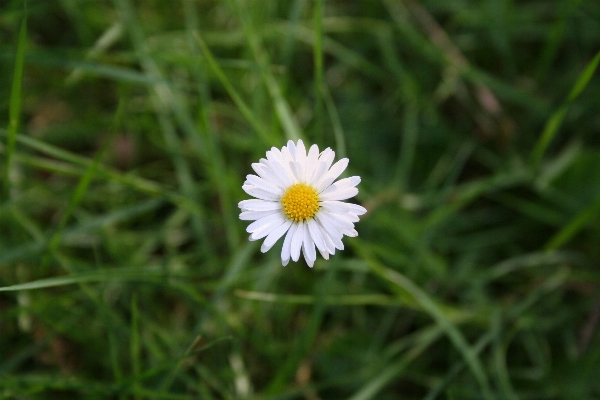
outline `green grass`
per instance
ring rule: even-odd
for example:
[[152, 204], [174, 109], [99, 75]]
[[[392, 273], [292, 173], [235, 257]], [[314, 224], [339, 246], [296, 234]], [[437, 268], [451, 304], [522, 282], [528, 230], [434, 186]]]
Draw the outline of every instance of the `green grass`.
[[[600, 119], [600, 3], [589, 0], [514, 1], [270, 0], [68, 1], [12, 0], [0, 9], [0, 173], [0, 399], [379, 399], [600, 399]], [[309, 269], [303, 261], [280, 266], [280, 244], [264, 255], [259, 243], [247, 241], [246, 222], [239, 220], [237, 202], [248, 197], [240, 186], [267, 149], [300, 138], [351, 160], [347, 174], [362, 176], [356, 201], [369, 210], [357, 225], [358, 238], [344, 238], [345, 250]]]

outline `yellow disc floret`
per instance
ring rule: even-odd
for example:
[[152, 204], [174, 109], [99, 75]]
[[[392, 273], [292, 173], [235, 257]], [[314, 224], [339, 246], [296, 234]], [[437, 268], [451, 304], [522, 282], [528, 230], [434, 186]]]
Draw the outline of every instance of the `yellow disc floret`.
[[298, 183], [289, 187], [284, 193], [281, 198], [282, 209], [287, 218], [295, 222], [305, 221], [315, 215], [319, 208], [319, 199], [316, 190], [312, 187], [303, 183]]

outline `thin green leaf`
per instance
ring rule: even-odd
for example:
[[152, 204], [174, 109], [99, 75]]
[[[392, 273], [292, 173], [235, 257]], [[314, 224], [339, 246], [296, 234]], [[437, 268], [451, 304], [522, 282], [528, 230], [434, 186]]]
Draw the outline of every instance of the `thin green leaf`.
[[533, 150], [530, 157], [531, 163], [536, 168], [541, 161], [543, 156], [549, 145], [556, 135], [565, 118], [571, 104], [581, 93], [586, 87], [593, 76], [600, 62], [600, 52], [598, 52], [580, 75], [564, 103], [550, 118], [547, 122], [542, 132], [540, 137]]
[[396, 291], [408, 293], [423, 310], [441, 327], [463, 359], [480, 386], [482, 396], [486, 399], [494, 399], [484, 367], [473, 348], [468, 343], [460, 331], [450, 319], [446, 315], [441, 308], [428, 294], [409, 279], [400, 273], [384, 266], [367, 254], [366, 249], [354, 240], [354, 247], [357, 248], [364, 258], [369, 264], [373, 273], [381, 279], [392, 285]]
[[260, 69], [261, 76], [274, 104], [277, 115], [288, 140], [296, 141], [302, 138], [301, 130], [292, 112], [289, 104], [283, 94], [280, 86], [277, 80], [273, 75], [270, 68], [270, 61], [266, 51], [263, 47], [260, 39], [252, 22], [246, 4], [242, 1], [234, 0], [240, 18], [243, 24], [249, 46], [256, 61]]
[[315, 100], [314, 108], [316, 125], [316, 142], [321, 142], [320, 138], [322, 137], [323, 124], [322, 122], [324, 89], [323, 72], [323, 60], [324, 56], [323, 49], [323, 6], [324, 0], [316, 0], [315, 2], [313, 16], [313, 22], [315, 34], [315, 39], [313, 49]]
[[260, 120], [252, 111], [235, 88], [217, 62], [209, 48], [198, 32], [196, 32], [195, 36], [198, 42], [200, 48], [212, 71], [224, 87], [238, 108], [241, 113], [255, 130], [258, 135], [266, 145], [272, 146], [278, 144], [264, 126]]
[[6, 163], [3, 180], [3, 198], [7, 199], [10, 194], [11, 166], [14, 153], [21, 112], [22, 98], [22, 88], [24, 64], [24, 59], [26, 47], [27, 35], [27, 19], [24, 15], [21, 25], [17, 47], [9, 104], [9, 122], [7, 132], [6, 159]]
[[140, 381], [141, 369], [141, 349], [139, 325], [140, 318], [138, 306], [137, 294], [133, 293], [131, 300], [131, 328], [130, 347], [130, 351], [133, 385], [134, 399], [138, 400], [142, 399], [141, 391], [142, 385]]
[[[60, 160], [66, 161], [68, 163], [62, 163], [55, 160], [50, 160], [39, 157], [33, 157], [15, 152], [15, 159], [41, 169], [64, 174], [77, 176], [84, 175], [86, 170], [94, 162], [93, 160], [59, 148], [32, 137], [21, 135], [17, 135], [17, 143], [38, 151], [51, 157]], [[190, 198], [181, 195], [153, 181], [131, 174], [126, 174], [106, 166], [100, 164], [96, 166], [97, 174], [108, 181], [115, 181], [139, 191], [154, 196], [160, 196], [170, 201], [193, 214], [203, 216], [204, 212], [197, 203]], [[7, 134], [6, 130], [0, 129], [0, 136]], [[84, 167], [86, 168], [78, 168], [78, 166]]]
[[546, 250], [550, 251], [558, 249], [572, 239], [583, 229], [591, 224], [594, 224], [598, 219], [600, 215], [600, 198], [591, 205], [582, 211], [550, 239], [545, 246]]
[[0, 287], [0, 292], [20, 291], [27, 290], [33, 290], [64, 286], [81, 283], [103, 282], [112, 281], [141, 281], [148, 280], [155, 281], [166, 276], [164, 269], [148, 267], [139, 268], [117, 268], [72, 275], [48, 278], [10, 286]]

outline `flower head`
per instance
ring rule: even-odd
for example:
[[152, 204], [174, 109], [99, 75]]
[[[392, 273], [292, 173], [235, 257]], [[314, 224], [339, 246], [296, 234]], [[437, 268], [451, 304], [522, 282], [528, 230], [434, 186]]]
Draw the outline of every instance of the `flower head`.
[[254, 221], [247, 228], [251, 241], [265, 238], [261, 248], [263, 253], [269, 250], [281, 237], [285, 235], [281, 254], [282, 264], [287, 265], [290, 259], [298, 261], [301, 250], [308, 265], [312, 267], [316, 258], [316, 248], [325, 259], [334, 254], [336, 249], [343, 250], [342, 235], [353, 237], [358, 235], [353, 224], [367, 211], [362, 206], [341, 201], [355, 196], [358, 192], [356, 186], [360, 181], [360, 177], [354, 176], [334, 182], [347, 167], [349, 159], [343, 158], [332, 165], [335, 154], [329, 147], [319, 154], [318, 145], [312, 145], [308, 153], [301, 139], [296, 143], [289, 141], [281, 150], [273, 147], [259, 163], [253, 163], [252, 167], [258, 175], [248, 175], [242, 189], [256, 199], [244, 200], [239, 203], [241, 220]]

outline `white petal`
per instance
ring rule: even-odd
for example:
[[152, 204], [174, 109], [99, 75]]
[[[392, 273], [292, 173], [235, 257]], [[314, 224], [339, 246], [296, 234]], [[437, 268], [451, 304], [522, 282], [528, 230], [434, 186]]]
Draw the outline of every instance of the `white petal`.
[[[324, 231], [330, 240], [334, 247], [340, 250], [344, 249], [343, 243], [341, 241], [343, 234], [339, 228], [332, 224], [327, 220], [322, 217], [324, 213], [320, 213], [316, 215], [317, 221]], [[330, 251], [331, 254], [334, 254], [334, 252]]]
[[240, 220], [251, 220], [253, 221], [279, 212], [276, 210], [274, 211], [246, 211], [242, 212], [239, 216]]
[[[324, 241], [325, 247], [327, 251], [326, 252], [330, 254], [335, 254], [335, 250], [336, 248], [332, 240], [328, 234], [323, 229], [319, 224], [319, 229], [321, 229], [321, 233]], [[343, 245], [340, 238], [339, 240], [338, 238], [340, 246], [343, 248]]]
[[272, 170], [279, 180], [284, 183], [284, 188], [291, 186], [294, 182], [293, 177], [291, 171], [288, 171], [278, 160], [274, 160], [270, 162], [272, 166]]
[[307, 157], [306, 163], [305, 174], [304, 178], [305, 182], [310, 183], [315, 170], [318, 165], [318, 158], [319, 154], [317, 145], [312, 145], [309, 150]]
[[314, 168], [314, 171], [312, 175], [307, 181], [307, 182], [313, 186], [317, 186], [316, 184], [320, 182], [320, 181], [326, 173], [328, 168], [328, 164], [324, 161], [317, 161], [317, 163]]
[[303, 170], [301, 165], [299, 162], [291, 161], [290, 160], [289, 165], [290, 169], [294, 175], [296, 182], [301, 182], [303, 181], [302, 177], [304, 176]]
[[326, 194], [320, 194], [319, 197], [322, 200], [345, 200], [353, 197], [358, 194], [358, 189], [354, 187], [350, 187], [337, 191], [330, 192]]
[[273, 158], [277, 159], [278, 161], [282, 162], [286, 161], [284, 156], [282, 154], [281, 150], [275, 147], [272, 147], [266, 154], [268, 159], [270, 160], [272, 159], [268, 157], [270, 156]]
[[337, 201], [322, 201], [318, 204], [325, 210], [334, 213], [340, 214], [344, 214], [348, 212], [350, 212], [350, 208], [348, 204], [343, 202]]
[[341, 229], [354, 229], [354, 224], [350, 221], [342, 217], [341, 215], [332, 213], [325, 212], [321, 212], [318, 216], [322, 219], [326, 219], [330, 223]]
[[295, 161], [299, 164], [300, 168], [300, 172], [299, 181], [305, 182], [306, 165], [307, 157], [306, 150], [304, 144], [302, 140], [298, 140], [296, 147]]
[[257, 187], [263, 190], [274, 194], [279, 195], [283, 194], [283, 190], [275, 184], [268, 181], [255, 175], [251, 174], [247, 175], [247, 179], [252, 185]]
[[363, 215], [367, 212], [366, 208], [363, 207], [359, 205], [351, 203], [344, 203], [347, 204], [350, 208], [351, 212], [359, 216], [362, 215]]
[[[329, 236], [329, 239], [331, 239], [331, 244], [333, 245], [334, 249], [343, 250], [344, 250], [344, 243], [343, 243], [341, 238], [336, 238], [332, 236]], [[335, 250], [330, 253], [332, 254], [336, 253], [335, 252]], [[344, 234], [340, 232], [341, 235], [344, 236]]]
[[284, 241], [282, 248], [281, 257], [283, 266], [287, 265], [290, 259], [291, 255], [291, 245], [292, 239], [297, 229], [298, 225], [296, 224], [292, 224], [289, 229], [285, 238]]
[[298, 261], [300, 255], [300, 251], [302, 244], [304, 236], [304, 228], [305, 230], [304, 222], [299, 222], [295, 233], [292, 239], [291, 248], [291, 257], [294, 262]]
[[246, 193], [256, 198], [269, 201], [278, 201], [280, 200], [280, 196], [263, 190], [252, 185], [243, 185], [242, 188]]
[[354, 176], [342, 179], [332, 184], [320, 193], [324, 195], [329, 193], [343, 190], [350, 187], [354, 187], [360, 183], [361, 179], [359, 176]]
[[[249, 233], [261, 232], [271, 226], [274, 228], [278, 226], [283, 223], [285, 219], [281, 213], [274, 213], [274, 214], [264, 217], [255, 221], [248, 226], [245, 230]], [[256, 239], [256, 235], [252, 236]]]
[[349, 230], [343, 229], [342, 232], [345, 235], [350, 237], [354, 237], [358, 236], [358, 232], [354, 229]]
[[[284, 221], [283, 217], [272, 216], [261, 219], [264, 220], [261, 225], [261, 220], [254, 221], [247, 229], [247, 231], [252, 233], [250, 236], [251, 240], [257, 240], [262, 238], [268, 235], [275, 229], [281, 225]], [[255, 224], [255, 226], [251, 226]], [[253, 228], [250, 230], [248, 229]]]
[[308, 230], [318, 250], [323, 254], [324, 252], [327, 253], [326, 245], [322, 234], [321, 229], [318, 224], [314, 219], [308, 219], [307, 224]]
[[260, 163], [252, 163], [252, 167], [257, 174], [262, 178], [281, 188], [285, 186], [283, 182], [280, 181], [275, 173], [273, 172], [269, 161], [261, 158]]
[[306, 151], [305, 146], [302, 140], [300, 139], [299, 139], [296, 145], [296, 152], [295, 157], [296, 161], [301, 161], [301, 160], [306, 158]]
[[303, 244], [302, 251], [306, 262], [310, 268], [313, 268], [316, 257], [315, 246], [313, 242], [306, 242], [306, 240]]
[[254, 232], [250, 235], [250, 241], [255, 241], [263, 238], [270, 234], [273, 230], [277, 228], [279, 226], [276, 224], [270, 224], [262, 227]]
[[328, 147], [320, 154], [319, 159], [321, 161], [325, 161], [328, 170], [331, 165], [335, 157], [335, 152]]
[[316, 259], [315, 244], [309, 231], [308, 224], [305, 223], [305, 226], [303, 232], [303, 248], [305, 251], [305, 259], [307, 255], [314, 262]]
[[266, 155], [268, 160], [271, 165], [272, 171], [277, 174], [278, 178], [284, 183], [284, 187], [289, 187], [292, 183], [292, 174], [287, 165], [287, 163], [290, 161], [277, 149], [273, 147], [271, 151], [267, 151]]
[[265, 253], [288, 231], [292, 223], [293, 222], [289, 220], [285, 220], [283, 224], [276, 228], [267, 236], [265, 240], [261, 246], [261, 252]]
[[328, 235], [333, 239], [336, 238], [340, 239], [343, 235], [340, 229], [332, 223], [330, 219], [325, 216], [326, 212], [320, 212], [315, 215], [315, 218], [323, 228]]
[[[258, 163], [252, 163], [251, 166], [254, 171], [260, 176], [264, 178], [265, 178], [262, 171], [266, 166], [260, 162]], [[262, 162], [265, 159], [261, 159]]]
[[[296, 147], [293, 141], [292, 140], [288, 140], [287, 145], [286, 147], [290, 154], [293, 160], [296, 156]], [[282, 154], [284, 150], [282, 147]]]
[[334, 164], [329, 170], [318, 184], [317, 191], [320, 193], [325, 189], [347, 168], [349, 160], [347, 158], [343, 158]]
[[238, 203], [239, 208], [243, 211], [268, 211], [277, 210], [281, 209], [281, 203], [279, 202], [268, 201], [257, 199], [252, 199], [248, 200], [243, 200]]
[[353, 213], [349, 212], [348, 213], [342, 214], [340, 214], [343, 218], [353, 223], [359, 222], [359, 220], [358, 216]]
[[283, 162], [283, 158], [279, 149], [272, 147], [271, 150], [267, 151], [266, 153], [266, 157], [268, 162], [271, 163], [275, 161]]
[[264, 163], [257, 164], [257, 169], [254, 170], [264, 179], [276, 185], [281, 188], [286, 188], [286, 182], [282, 180], [279, 176], [273, 169], [270, 162], [268, 160], [264, 160]]
[[[290, 161], [295, 161], [294, 157], [289, 148], [290, 147], [283, 147], [281, 150], [281, 154], [283, 158], [283, 160], [282, 164], [286, 164]], [[293, 142], [289, 141], [291, 142], [293, 146]], [[294, 150], [295, 152], [295, 148], [294, 146]]]

